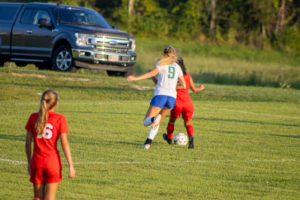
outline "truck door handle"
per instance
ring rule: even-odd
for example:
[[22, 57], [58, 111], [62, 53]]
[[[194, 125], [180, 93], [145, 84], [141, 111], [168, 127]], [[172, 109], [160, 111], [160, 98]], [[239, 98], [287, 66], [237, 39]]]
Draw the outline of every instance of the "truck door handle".
[[26, 33], [31, 34], [32, 34], [32, 30], [27, 30]]

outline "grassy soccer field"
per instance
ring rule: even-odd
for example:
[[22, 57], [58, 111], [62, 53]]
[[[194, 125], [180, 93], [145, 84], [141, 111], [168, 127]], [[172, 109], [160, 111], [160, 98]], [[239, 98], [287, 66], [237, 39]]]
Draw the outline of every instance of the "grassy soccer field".
[[[62, 73], [47, 71], [39, 71], [30, 66], [25, 68], [3, 67], [0, 71], [0, 199], [32, 199], [32, 188], [26, 168], [25, 143], [25, 124], [30, 114], [37, 111], [39, 106], [40, 93], [49, 88], [56, 90], [60, 96], [60, 104], [57, 111], [67, 116], [70, 133], [69, 138], [77, 175], [73, 181], [67, 178], [68, 171], [65, 159], [62, 154], [64, 168], [63, 173], [64, 179], [59, 188], [57, 199], [163, 199], [299, 199], [300, 171], [300, 91], [292, 89], [234, 86], [224, 86], [207, 84], [204, 93], [192, 94], [195, 108], [194, 122], [195, 134], [195, 149], [190, 150], [185, 147], [166, 144], [161, 137], [167, 124], [167, 119], [163, 122], [150, 150], [144, 150], [142, 145], [147, 136], [148, 128], [143, 127], [143, 118], [153, 93], [153, 85], [150, 80], [129, 83], [122, 77], [109, 77], [102, 73], [89, 72], [85, 73]], [[185, 132], [182, 119], [178, 119], [175, 132]]]

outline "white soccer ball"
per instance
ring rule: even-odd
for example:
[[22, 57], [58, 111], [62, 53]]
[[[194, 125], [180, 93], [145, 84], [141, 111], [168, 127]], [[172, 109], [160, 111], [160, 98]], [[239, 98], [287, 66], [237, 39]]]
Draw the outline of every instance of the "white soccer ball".
[[187, 144], [188, 142], [188, 137], [183, 133], [179, 133], [175, 135], [174, 140], [174, 144], [180, 145], [184, 145], [183, 146]]

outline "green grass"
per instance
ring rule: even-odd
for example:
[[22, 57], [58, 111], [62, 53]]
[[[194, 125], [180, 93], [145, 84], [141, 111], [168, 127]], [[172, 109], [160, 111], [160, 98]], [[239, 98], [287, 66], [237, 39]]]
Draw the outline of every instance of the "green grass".
[[172, 44], [179, 52], [179, 56], [182, 56], [186, 64], [187, 71], [192, 74], [194, 79], [200, 82], [220, 84], [239, 85], [253, 85], [279, 87], [290, 87], [300, 89], [300, 53], [292, 53], [270, 50], [270, 51], [240, 46], [228, 46], [222, 45], [218, 46], [206, 44], [198, 44], [177, 42], [175, 41], [167, 43], [166, 41], [158, 41], [137, 39], [137, 58], [136, 73], [142, 73], [154, 66], [156, 59], [160, 57], [164, 46]]
[[[153, 93], [153, 83], [149, 80], [128, 83], [124, 78], [107, 76], [101, 72], [81, 70], [77, 73], [62, 73], [50, 71], [39, 71], [31, 65], [25, 68], [5, 67], [0, 69], [0, 184], [0, 199], [32, 199], [32, 185], [26, 172], [25, 157], [25, 124], [30, 114], [38, 110], [40, 93], [49, 88], [56, 90], [60, 96], [60, 104], [57, 111], [67, 117], [70, 132], [69, 139], [77, 175], [73, 181], [68, 179], [66, 161], [62, 154], [64, 180], [60, 183], [57, 199], [189, 199], [299, 199], [300, 171], [300, 91], [293, 89], [205, 84], [206, 89], [203, 93], [191, 94], [194, 101], [195, 111], [193, 123], [195, 130], [195, 149], [166, 144], [161, 137], [167, 125], [167, 118], [162, 122], [160, 130], [150, 150], [144, 150], [142, 146], [149, 129], [144, 127], [142, 121]], [[178, 119], [175, 132], [185, 132], [182, 119]]]

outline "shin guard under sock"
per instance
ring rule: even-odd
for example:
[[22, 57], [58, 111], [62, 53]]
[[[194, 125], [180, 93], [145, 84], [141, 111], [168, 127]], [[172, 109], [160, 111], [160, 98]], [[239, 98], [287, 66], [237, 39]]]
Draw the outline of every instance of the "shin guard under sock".
[[168, 123], [167, 130], [167, 138], [172, 140], [174, 129], [174, 124], [170, 123]]
[[192, 125], [187, 125], [186, 128], [188, 135], [189, 136], [194, 136], [194, 129]]

